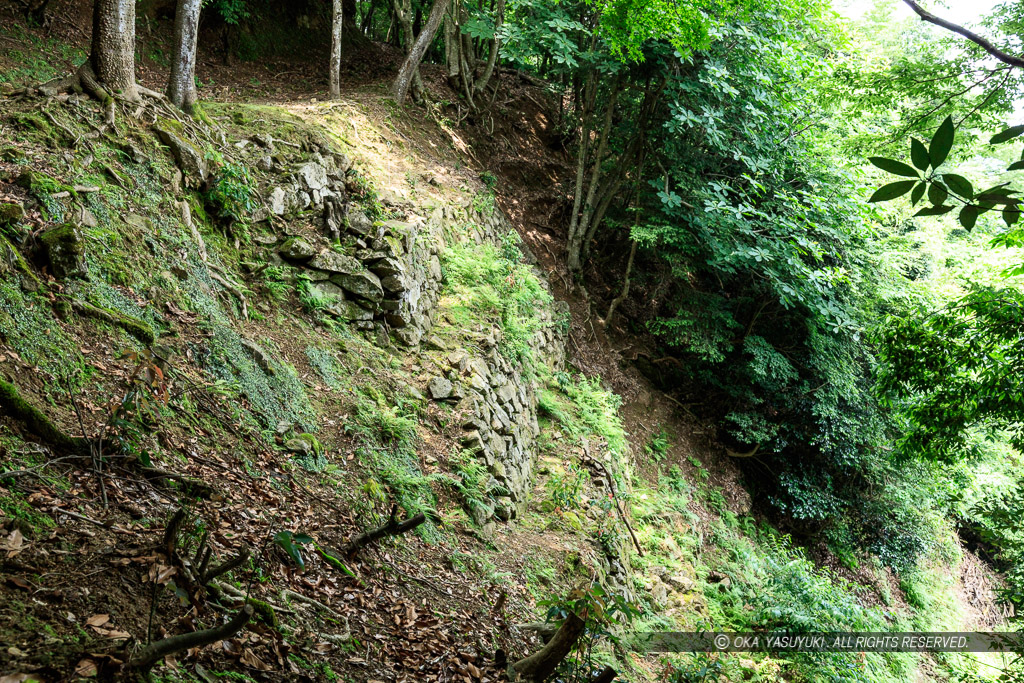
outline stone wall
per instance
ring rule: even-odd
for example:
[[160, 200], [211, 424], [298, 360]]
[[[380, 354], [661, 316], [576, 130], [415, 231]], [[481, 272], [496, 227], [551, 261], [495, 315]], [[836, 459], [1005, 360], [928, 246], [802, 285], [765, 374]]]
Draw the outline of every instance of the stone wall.
[[[351, 321], [358, 329], [371, 330], [411, 348], [430, 342], [443, 278], [440, 256], [444, 246], [465, 240], [500, 245], [513, 228], [501, 211], [479, 212], [470, 203], [427, 206], [408, 212], [405, 220], [371, 221], [366, 214], [349, 207], [346, 182], [347, 158], [318, 155], [288, 171], [288, 183], [273, 187], [265, 194], [270, 211], [285, 218], [303, 210], [317, 216], [323, 233], [316, 237], [291, 236], [275, 247], [282, 262], [296, 267], [326, 304], [328, 311]], [[451, 349], [445, 359], [448, 368], [431, 380], [428, 389], [431, 399], [455, 403], [464, 425], [463, 446], [478, 457], [491, 474], [491, 489], [498, 493], [493, 506], [471, 511], [479, 524], [486, 526], [494, 519], [507, 522], [522, 510], [531, 487], [538, 433], [536, 383], [532, 372], [499, 354], [500, 330], [496, 329], [479, 341], [480, 354]], [[562, 301], [541, 313], [547, 323], [531, 342], [532, 356], [552, 370], [561, 370], [565, 360], [565, 339], [556, 322], [569, 312]], [[533, 256], [522, 246], [527, 263], [537, 263]], [[328, 237], [341, 248], [322, 245]]]

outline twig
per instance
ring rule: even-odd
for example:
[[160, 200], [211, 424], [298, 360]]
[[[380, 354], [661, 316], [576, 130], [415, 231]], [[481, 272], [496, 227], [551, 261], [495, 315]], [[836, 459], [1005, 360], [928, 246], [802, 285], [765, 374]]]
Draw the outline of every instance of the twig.
[[360, 549], [375, 542], [384, 537], [402, 534], [418, 526], [426, 521], [425, 514], [421, 512], [409, 519], [399, 522], [397, 518], [398, 504], [392, 506], [391, 514], [387, 524], [370, 531], [364, 533], [357, 537], [344, 548], [343, 553], [348, 556], [352, 556]]
[[231, 637], [245, 626], [251, 618], [254, 611], [252, 606], [247, 604], [228, 622], [218, 627], [179, 635], [163, 639], [144, 648], [129, 663], [129, 667], [148, 672], [162, 657], [181, 651], [202, 646]]
[[637, 550], [640, 556], [644, 556], [644, 553], [640, 545], [636, 535], [625, 514], [620, 501], [615, 490], [614, 480], [611, 474], [603, 462], [590, 456], [584, 456], [590, 461], [600, 467], [603, 472], [608, 483], [610, 492], [615, 502], [620, 518], [626, 527]]
[[[208, 571], [202, 571], [199, 578], [201, 583], [205, 585], [215, 578], [235, 569], [249, 559], [250, 553], [248, 548], [244, 547], [238, 554], [228, 560]], [[205, 570], [205, 561], [203, 569]]]
[[104, 528], [111, 528], [112, 524], [100, 521], [75, 512], [54, 506], [52, 509], [53, 512], [66, 515], [95, 525]]
[[50, 466], [59, 462], [70, 460], [80, 459], [83, 456], [73, 455], [53, 459], [37, 465], [23, 469], [0, 472], [0, 482], [6, 480], [28, 475], [38, 476], [35, 471]]

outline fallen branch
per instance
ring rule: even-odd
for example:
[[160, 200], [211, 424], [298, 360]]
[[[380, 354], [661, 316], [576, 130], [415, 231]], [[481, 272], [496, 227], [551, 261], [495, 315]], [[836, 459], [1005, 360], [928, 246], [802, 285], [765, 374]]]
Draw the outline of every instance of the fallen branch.
[[100, 521], [79, 513], [78, 513], [54, 506], [52, 509], [53, 513], [63, 514], [73, 518], [93, 524], [102, 528], [111, 528], [113, 524]]
[[155, 337], [153, 329], [146, 323], [136, 318], [98, 307], [80, 300], [72, 299], [71, 304], [72, 308], [81, 315], [101, 320], [121, 328], [147, 346], [153, 344]]
[[529, 681], [536, 683], [544, 683], [570, 652], [584, 632], [585, 621], [571, 611], [565, 621], [547, 644], [535, 653], [513, 664], [510, 669], [509, 674], [510, 679]]
[[154, 467], [140, 467], [139, 469], [146, 479], [152, 482], [158, 482], [164, 479], [168, 479], [179, 482], [182, 486], [182, 490], [194, 496], [207, 499], [211, 498], [216, 491], [214, 487], [200, 480], [196, 479], [177, 473]]
[[399, 535], [415, 528], [427, 520], [422, 512], [406, 520], [399, 522], [397, 519], [398, 505], [394, 504], [387, 524], [362, 534], [350, 542], [341, 552], [350, 557], [362, 548], [372, 544], [384, 537]]
[[606, 666], [597, 677], [592, 679], [590, 683], [610, 683], [617, 677], [617, 672], [609, 666]]
[[219, 565], [207, 571], [204, 566], [200, 573], [199, 580], [204, 586], [214, 579], [226, 573], [235, 569], [249, 559], [250, 553], [248, 548], [244, 546], [238, 554]]
[[151, 644], [141, 650], [129, 663], [129, 667], [147, 672], [162, 658], [171, 654], [193, 648], [204, 646], [217, 641], [229, 638], [242, 629], [252, 617], [254, 610], [251, 605], [245, 605], [230, 621], [218, 627], [179, 635], [166, 638]]

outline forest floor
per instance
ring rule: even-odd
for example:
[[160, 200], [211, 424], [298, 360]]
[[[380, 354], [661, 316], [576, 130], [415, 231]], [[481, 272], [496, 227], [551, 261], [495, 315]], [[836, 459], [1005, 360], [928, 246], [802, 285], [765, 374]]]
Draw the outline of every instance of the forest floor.
[[[487, 535], [473, 523], [450, 488], [430, 480], [442, 521], [432, 532], [381, 545], [339, 571], [323, 558], [359, 531], [385, 519], [388, 505], [365, 505], [373, 470], [359, 459], [361, 396], [380, 395], [389, 403], [415, 402], [443, 351], [408, 354], [324, 325], [290, 299], [279, 300], [244, 264], [229, 234], [203, 230], [209, 249], [245, 288], [261, 319], [230, 322], [248, 338], [264, 340], [290, 365], [318, 423], [315, 433], [331, 466], [315, 474], [295, 467], [277, 435], [250, 428], [233, 397], [220, 391], [185, 352], [169, 374], [191, 405], [164, 416], [140, 438], [154, 464], [211, 488], [188, 505], [192, 549], [205, 533], [224, 558], [246, 546], [256, 559], [235, 584], [279, 609], [263, 611], [243, 634], [169, 658], [157, 674], [162, 680], [337, 680], [354, 681], [501, 680], [505, 663], [530, 652], [538, 642], [517, 624], [543, 620], [544, 602], [566, 594], [595, 573], [599, 548], [587, 527], [550, 505], [587, 445], [554, 417], [542, 420], [544, 449], [533, 499], [524, 517]], [[501, 96], [490, 114], [460, 112], [437, 70], [424, 69], [437, 105], [399, 109], [387, 97], [388, 79], [400, 60], [394, 51], [374, 44], [347, 64], [343, 100], [325, 104], [318, 62], [291, 60], [223, 64], [217, 55], [201, 56], [198, 73], [209, 114], [234, 141], [254, 119], [269, 119], [275, 137], [298, 144], [321, 128], [344, 147], [387, 207], [418, 207], [431, 202], [464, 202], [487, 190], [480, 176], [494, 174], [494, 196], [548, 276], [555, 297], [570, 303], [567, 357], [576, 371], [622, 401], [614, 418], [628, 437], [634, 518], [645, 554], [631, 565], [640, 591], [680, 575], [693, 586], [671, 590], [669, 604], [645, 606], [647, 626], [706, 626], [732, 605], [722, 597], [722, 573], [742, 584], [742, 553], [761, 551], [750, 530], [769, 522], [753, 505], [740, 472], [716, 438], [716, 428], [655, 386], [632, 363], [651, 340], [601, 324], [608, 287], [574, 288], [561, 257], [571, 167], [548, 94], [511, 72], [502, 74]], [[226, 608], [191, 594], [164, 548], [166, 524], [182, 501], [182, 490], [109, 453], [106, 469], [66, 467], [10, 414], [0, 417], [1, 468], [30, 470], [1, 482], [0, 682], [118, 676], [133, 644], [198, 628]], [[169, 210], [168, 162], [135, 124], [123, 123], [125, 138], [139, 143], [153, 170], [144, 172], [117, 156], [103, 139], [71, 150], [56, 126], [38, 126], [40, 102], [4, 103], [0, 117], [0, 202], [26, 199], [31, 191], [13, 182], [27, 165], [62, 185], [100, 183], [119, 213], [120, 238], [97, 225], [94, 242], [110, 244], [102, 270], [107, 298], [139, 312], [153, 309], [140, 293], [160, 287], [161, 272], [176, 269], [173, 241], [145, 233]], [[0, 347], [0, 373], [68, 434], [104, 432], [111, 401], [130, 392], [153, 366], [133, 339], [105, 322], [60, 313], [67, 291], [32, 264], [44, 286], [39, 292], [3, 293], [2, 309], [24, 333], [6, 333]], [[28, 28], [8, 5], [0, 11], [0, 71], [11, 86], [38, 82], [72, 68], [85, 44], [81, 6], [67, 3], [47, 31]], [[946, 629], [987, 627], [1001, 622], [991, 571], [955, 540], [957, 560], [936, 569], [936, 599]], [[451, 472], [457, 421], [439, 404], [415, 405], [418, 466], [425, 478]], [[864, 565], [853, 570], [812, 546], [816, 564], [856, 584], [863, 600], [906, 615], [916, 611], [890, 570]], [[169, 298], [155, 314], [174, 332], [177, 349], [200, 349], [213, 334], [199, 314]], [[63, 127], [85, 136], [99, 114], [94, 104], [43, 106]], [[140, 80], [159, 90], [164, 75], [155, 56], [166, 39], [159, 34], [142, 37]], [[663, 667], [657, 657], [617, 657], [628, 680], [657, 680]], [[272, 538], [285, 529], [310, 534], [327, 553], [301, 546], [302, 567]], [[307, 348], [329, 348], [338, 358], [333, 381], [314, 365]], [[33, 236], [55, 221], [56, 206], [43, 205], [26, 218]], [[736, 659], [739, 670], [769, 676], [776, 665]], [[84, 170], [74, 158], [90, 153], [111, 171]], [[570, 412], [581, 407], [552, 384], [550, 389]], [[601, 495], [589, 486], [583, 499]]]

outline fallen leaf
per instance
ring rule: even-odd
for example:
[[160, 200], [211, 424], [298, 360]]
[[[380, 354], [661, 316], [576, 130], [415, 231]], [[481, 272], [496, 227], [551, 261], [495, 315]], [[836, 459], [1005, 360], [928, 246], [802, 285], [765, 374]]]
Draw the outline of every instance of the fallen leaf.
[[29, 583], [22, 579], [17, 577], [8, 577], [7, 581], [12, 585], [23, 590], [30, 591], [32, 587]]
[[261, 660], [248, 649], [244, 649], [240, 659], [242, 663], [251, 668], [263, 671], [269, 671], [270, 667]]
[[14, 557], [22, 551], [24, 546], [24, 538], [22, 534], [18, 529], [14, 529], [6, 538], [0, 541], [0, 550], [6, 550], [8, 558]]
[[95, 627], [102, 626], [109, 622], [110, 618], [108, 614], [96, 614], [91, 617], [86, 621], [86, 625]]
[[93, 677], [97, 675], [98, 671], [96, 663], [92, 660], [87, 658], [79, 661], [75, 669], [75, 674], [81, 677]]

